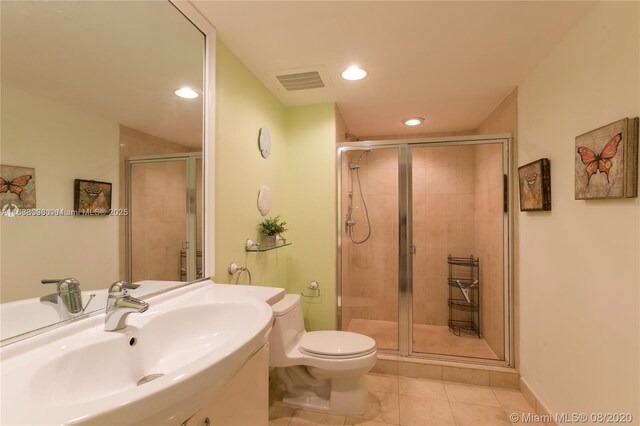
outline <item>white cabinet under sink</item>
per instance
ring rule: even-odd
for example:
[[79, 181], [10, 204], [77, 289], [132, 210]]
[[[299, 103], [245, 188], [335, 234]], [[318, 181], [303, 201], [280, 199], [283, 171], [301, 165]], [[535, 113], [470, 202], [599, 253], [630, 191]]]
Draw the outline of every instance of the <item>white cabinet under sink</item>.
[[[267, 342], [243, 367], [214, 398], [208, 408], [212, 413], [210, 417], [212, 425], [268, 425], [269, 398], [268, 394], [269, 380], [269, 351]], [[196, 421], [195, 425], [203, 424]]]
[[[268, 364], [269, 358], [268, 343], [262, 349], [251, 358], [235, 377], [231, 379], [225, 387], [218, 391], [207, 407], [203, 409], [203, 414], [194, 417], [193, 426], [206, 425], [206, 417], [210, 420], [210, 425], [268, 425], [268, 374], [269, 368]], [[187, 425], [192, 425], [191, 421]]]
[[[176, 425], [193, 426], [227, 426], [268, 425], [268, 389], [269, 353], [268, 344], [266, 342], [222, 388], [205, 397], [203, 401], [196, 408], [182, 407], [173, 407], [143, 420], [135, 425], [152, 425], [172, 423]], [[173, 422], [167, 420], [172, 417]]]

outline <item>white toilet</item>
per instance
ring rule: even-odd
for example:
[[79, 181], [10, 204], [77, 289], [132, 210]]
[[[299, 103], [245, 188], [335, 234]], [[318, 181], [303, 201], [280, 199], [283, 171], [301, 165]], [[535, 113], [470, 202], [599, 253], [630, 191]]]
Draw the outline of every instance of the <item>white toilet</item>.
[[305, 331], [299, 294], [288, 294], [280, 301], [272, 306], [274, 317], [274, 325], [269, 337], [270, 355], [270, 367], [276, 367], [277, 375], [285, 382], [286, 392], [282, 403], [294, 406], [340, 414], [364, 414], [368, 407], [368, 393], [364, 376], [376, 364], [377, 354], [374, 340], [364, 335], [342, 331]]

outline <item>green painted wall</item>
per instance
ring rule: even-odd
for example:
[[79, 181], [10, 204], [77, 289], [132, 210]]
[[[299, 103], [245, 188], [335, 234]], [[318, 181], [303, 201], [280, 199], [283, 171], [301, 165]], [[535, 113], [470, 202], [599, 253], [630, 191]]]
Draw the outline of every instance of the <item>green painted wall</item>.
[[[286, 287], [287, 257], [286, 248], [263, 253], [246, 253], [243, 244], [246, 239], [259, 240], [256, 225], [263, 219], [257, 209], [257, 192], [262, 185], [270, 186], [272, 195], [272, 207], [268, 216], [281, 215], [286, 218], [287, 166], [287, 151], [285, 117], [285, 109], [278, 101], [222, 42], [218, 41], [216, 48], [216, 147], [215, 194], [215, 282], [228, 283], [231, 279], [227, 272], [227, 266], [231, 261], [250, 269], [254, 284], [282, 287]], [[261, 127], [269, 128], [272, 140], [271, 156], [267, 159], [262, 158], [257, 145], [258, 132]], [[239, 283], [248, 284], [247, 275], [243, 274]]]
[[[251, 270], [254, 285], [265, 285], [285, 288], [287, 292], [303, 292], [312, 280], [320, 282], [322, 298], [303, 300], [303, 309], [307, 330], [334, 329], [336, 324], [335, 159], [335, 105], [329, 104], [285, 108], [219, 39], [216, 48], [216, 159], [215, 182], [215, 282], [228, 283], [232, 279], [227, 273], [227, 265], [232, 261]], [[291, 246], [262, 253], [246, 253], [243, 244], [245, 239], [259, 240], [256, 225], [263, 219], [256, 207], [258, 189], [263, 185], [271, 187], [272, 208], [268, 216], [281, 215], [287, 223], [289, 230], [285, 235]], [[257, 147], [258, 129], [268, 127], [272, 137], [272, 150], [268, 159], [263, 159]], [[247, 276], [243, 275], [239, 283], [248, 284]]]
[[287, 291], [311, 293], [307, 288], [311, 280], [319, 281], [321, 298], [303, 298], [303, 310], [308, 330], [335, 329], [336, 325], [336, 235], [335, 104], [322, 104], [317, 105], [287, 108], [286, 117], [288, 136], [288, 181], [287, 218], [291, 230], [288, 236], [293, 243], [288, 263]]

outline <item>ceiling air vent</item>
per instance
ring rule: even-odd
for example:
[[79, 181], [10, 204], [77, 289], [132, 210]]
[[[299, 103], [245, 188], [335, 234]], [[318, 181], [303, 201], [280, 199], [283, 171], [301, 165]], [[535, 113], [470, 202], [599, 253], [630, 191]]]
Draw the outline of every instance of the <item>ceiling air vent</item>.
[[288, 91], [293, 91], [313, 89], [322, 88], [326, 86], [318, 71], [309, 71], [307, 72], [301, 72], [286, 74], [278, 74], [274, 76], [282, 86]]

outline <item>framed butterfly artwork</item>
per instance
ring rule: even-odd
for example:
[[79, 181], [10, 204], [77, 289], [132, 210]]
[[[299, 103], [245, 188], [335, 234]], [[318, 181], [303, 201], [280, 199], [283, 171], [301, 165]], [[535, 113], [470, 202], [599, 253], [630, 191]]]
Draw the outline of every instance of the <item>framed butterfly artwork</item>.
[[74, 179], [74, 210], [81, 215], [110, 215], [111, 207], [112, 184], [108, 182], [102, 182], [91, 180]]
[[630, 198], [637, 197], [638, 189], [638, 117], [634, 118], [625, 118], [575, 137], [575, 200], [618, 198]]
[[519, 184], [520, 206], [520, 211], [547, 211], [551, 210], [551, 186], [550, 161], [546, 158], [542, 158], [518, 168]]
[[36, 208], [36, 187], [35, 170], [34, 168], [4, 165], [0, 165], [0, 210], [7, 205], [16, 205], [12, 208], [25, 209], [32, 209]]

